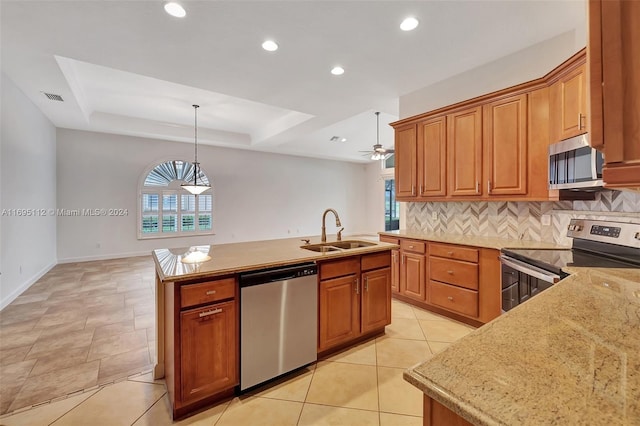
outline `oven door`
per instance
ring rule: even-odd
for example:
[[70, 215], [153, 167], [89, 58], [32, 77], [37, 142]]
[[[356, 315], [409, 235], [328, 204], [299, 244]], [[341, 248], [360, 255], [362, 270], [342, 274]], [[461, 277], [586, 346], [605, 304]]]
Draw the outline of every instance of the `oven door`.
[[503, 254], [500, 257], [502, 272], [502, 310], [505, 312], [520, 304], [559, 281], [561, 276], [510, 257]]

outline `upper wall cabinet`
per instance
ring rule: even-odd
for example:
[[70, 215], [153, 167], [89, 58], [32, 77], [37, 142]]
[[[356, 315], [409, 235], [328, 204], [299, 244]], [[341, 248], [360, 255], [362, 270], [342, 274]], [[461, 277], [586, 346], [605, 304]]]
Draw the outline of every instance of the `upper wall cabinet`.
[[588, 61], [590, 113], [590, 137], [592, 146], [603, 150], [605, 158], [603, 177], [605, 187], [616, 188], [640, 189], [640, 77], [640, 2], [631, 0], [590, 0], [588, 6], [588, 26], [589, 30]]
[[448, 158], [449, 180], [449, 193], [453, 196], [481, 196], [482, 162], [482, 107], [476, 107], [448, 115], [449, 126], [448, 131]]
[[585, 65], [582, 65], [577, 68], [560, 77], [560, 79], [551, 86], [551, 103], [550, 108], [551, 121], [550, 126], [551, 142], [553, 143], [582, 134], [587, 132], [586, 71]]
[[488, 195], [527, 195], [527, 93], [522, 95], [505, 98], [488, 104], [484, 106], [484, 165], [486, 189]]
[[420, 197], [441, 197], [446, 195], [446, 184], [447, 128], [447, 120], [446, 116], [441, 116], [422, 121], [418, 123], [417, 141], [418, 163], [418, 177], [419, 189], [418, 193]]
[[417, 175], [417, 156], [416, 133], [416, 125], [412, 123], [407, 125], [399, 127], [395, 129], [395, 169], [396, 191], [396, 197], [401, 198], [416, 197]]

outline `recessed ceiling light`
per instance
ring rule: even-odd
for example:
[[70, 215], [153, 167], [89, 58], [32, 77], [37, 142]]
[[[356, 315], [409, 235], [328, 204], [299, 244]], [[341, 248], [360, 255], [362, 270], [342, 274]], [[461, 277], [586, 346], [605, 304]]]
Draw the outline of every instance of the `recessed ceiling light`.
[[176, 17], [181, 18], [186, 16], [186, 12], [184, 8], [178, 3], [174, 2], [169, 2], [164, 5], [164, 7], [165, 11], [172, 16]]
[[277, 50], [279, 46], [278, 45], [275, 41], [271, 40], [267, 40], [262, 43], [262, 47], [264, 50], [272, 52]]
[[345, 70], [341, 67], [339, 66], [335, 66], [331, 71], [332, 74], [335, 75], [340, 75], [344, 74]]
[[407, 17], [401, 22], [400, 26], [401, 30], [406, 31], [410, 31], [414, 29], [419, 25], [419, 21], [416, 18], [412, 17]]

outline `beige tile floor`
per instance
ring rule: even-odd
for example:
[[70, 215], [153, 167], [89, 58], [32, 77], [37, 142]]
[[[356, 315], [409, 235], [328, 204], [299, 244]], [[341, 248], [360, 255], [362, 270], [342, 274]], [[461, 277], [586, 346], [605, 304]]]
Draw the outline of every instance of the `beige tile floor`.
[[151, 256], [100, 261], [64, 264], [56, 266], [4, 309], [0, 313], [0, 415], [57, 398], [66, 397], [71, 393], [97, 387], [136, 373], [150, 371], [155, 354], [155, 327], [154, 266]]
[[422, 424], [422, 393], [402, 379], [404, 369], [427, 358], [473, 330], [473, 328], [394, 300], [392, 307], [392, 324], [387, 327], [386, 335], [364, 343], [308, 367], [246, 395], [221, 402], [215, 406], [178, 422], [171, 421], [168, 399], [163, 381], [153, 381], [150, 374], [131, 376], [125, 380], [85, 392], [80, 392], [58, 400], [0, 418], [0, 425], [10, 426], [17, 425], [167, 425], [171, 424], [219, 426], [236, 425], [364, 425], [397, 426]]

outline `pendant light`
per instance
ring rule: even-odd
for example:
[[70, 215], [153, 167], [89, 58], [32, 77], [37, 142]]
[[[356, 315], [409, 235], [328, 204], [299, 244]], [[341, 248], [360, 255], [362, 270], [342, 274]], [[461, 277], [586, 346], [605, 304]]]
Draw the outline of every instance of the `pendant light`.
[[193, 105], [195, 116], [195, 127], [194, 125], [195, 133], [195, 159], [193, 163], [194, 169], [193, 171], [194, 175], [194, 179], [193, 184], [187, 183], [181, 185], [181, 187], [185, 189], [192, 194], [196, 195], [196, 196], [211, 188], [210, 184], [198, 183], [197, 179], [200, 172], [200, 164], [197, 157], [198, 153], [197, 128], [197, 110], [199, 107], [199, 105]]

